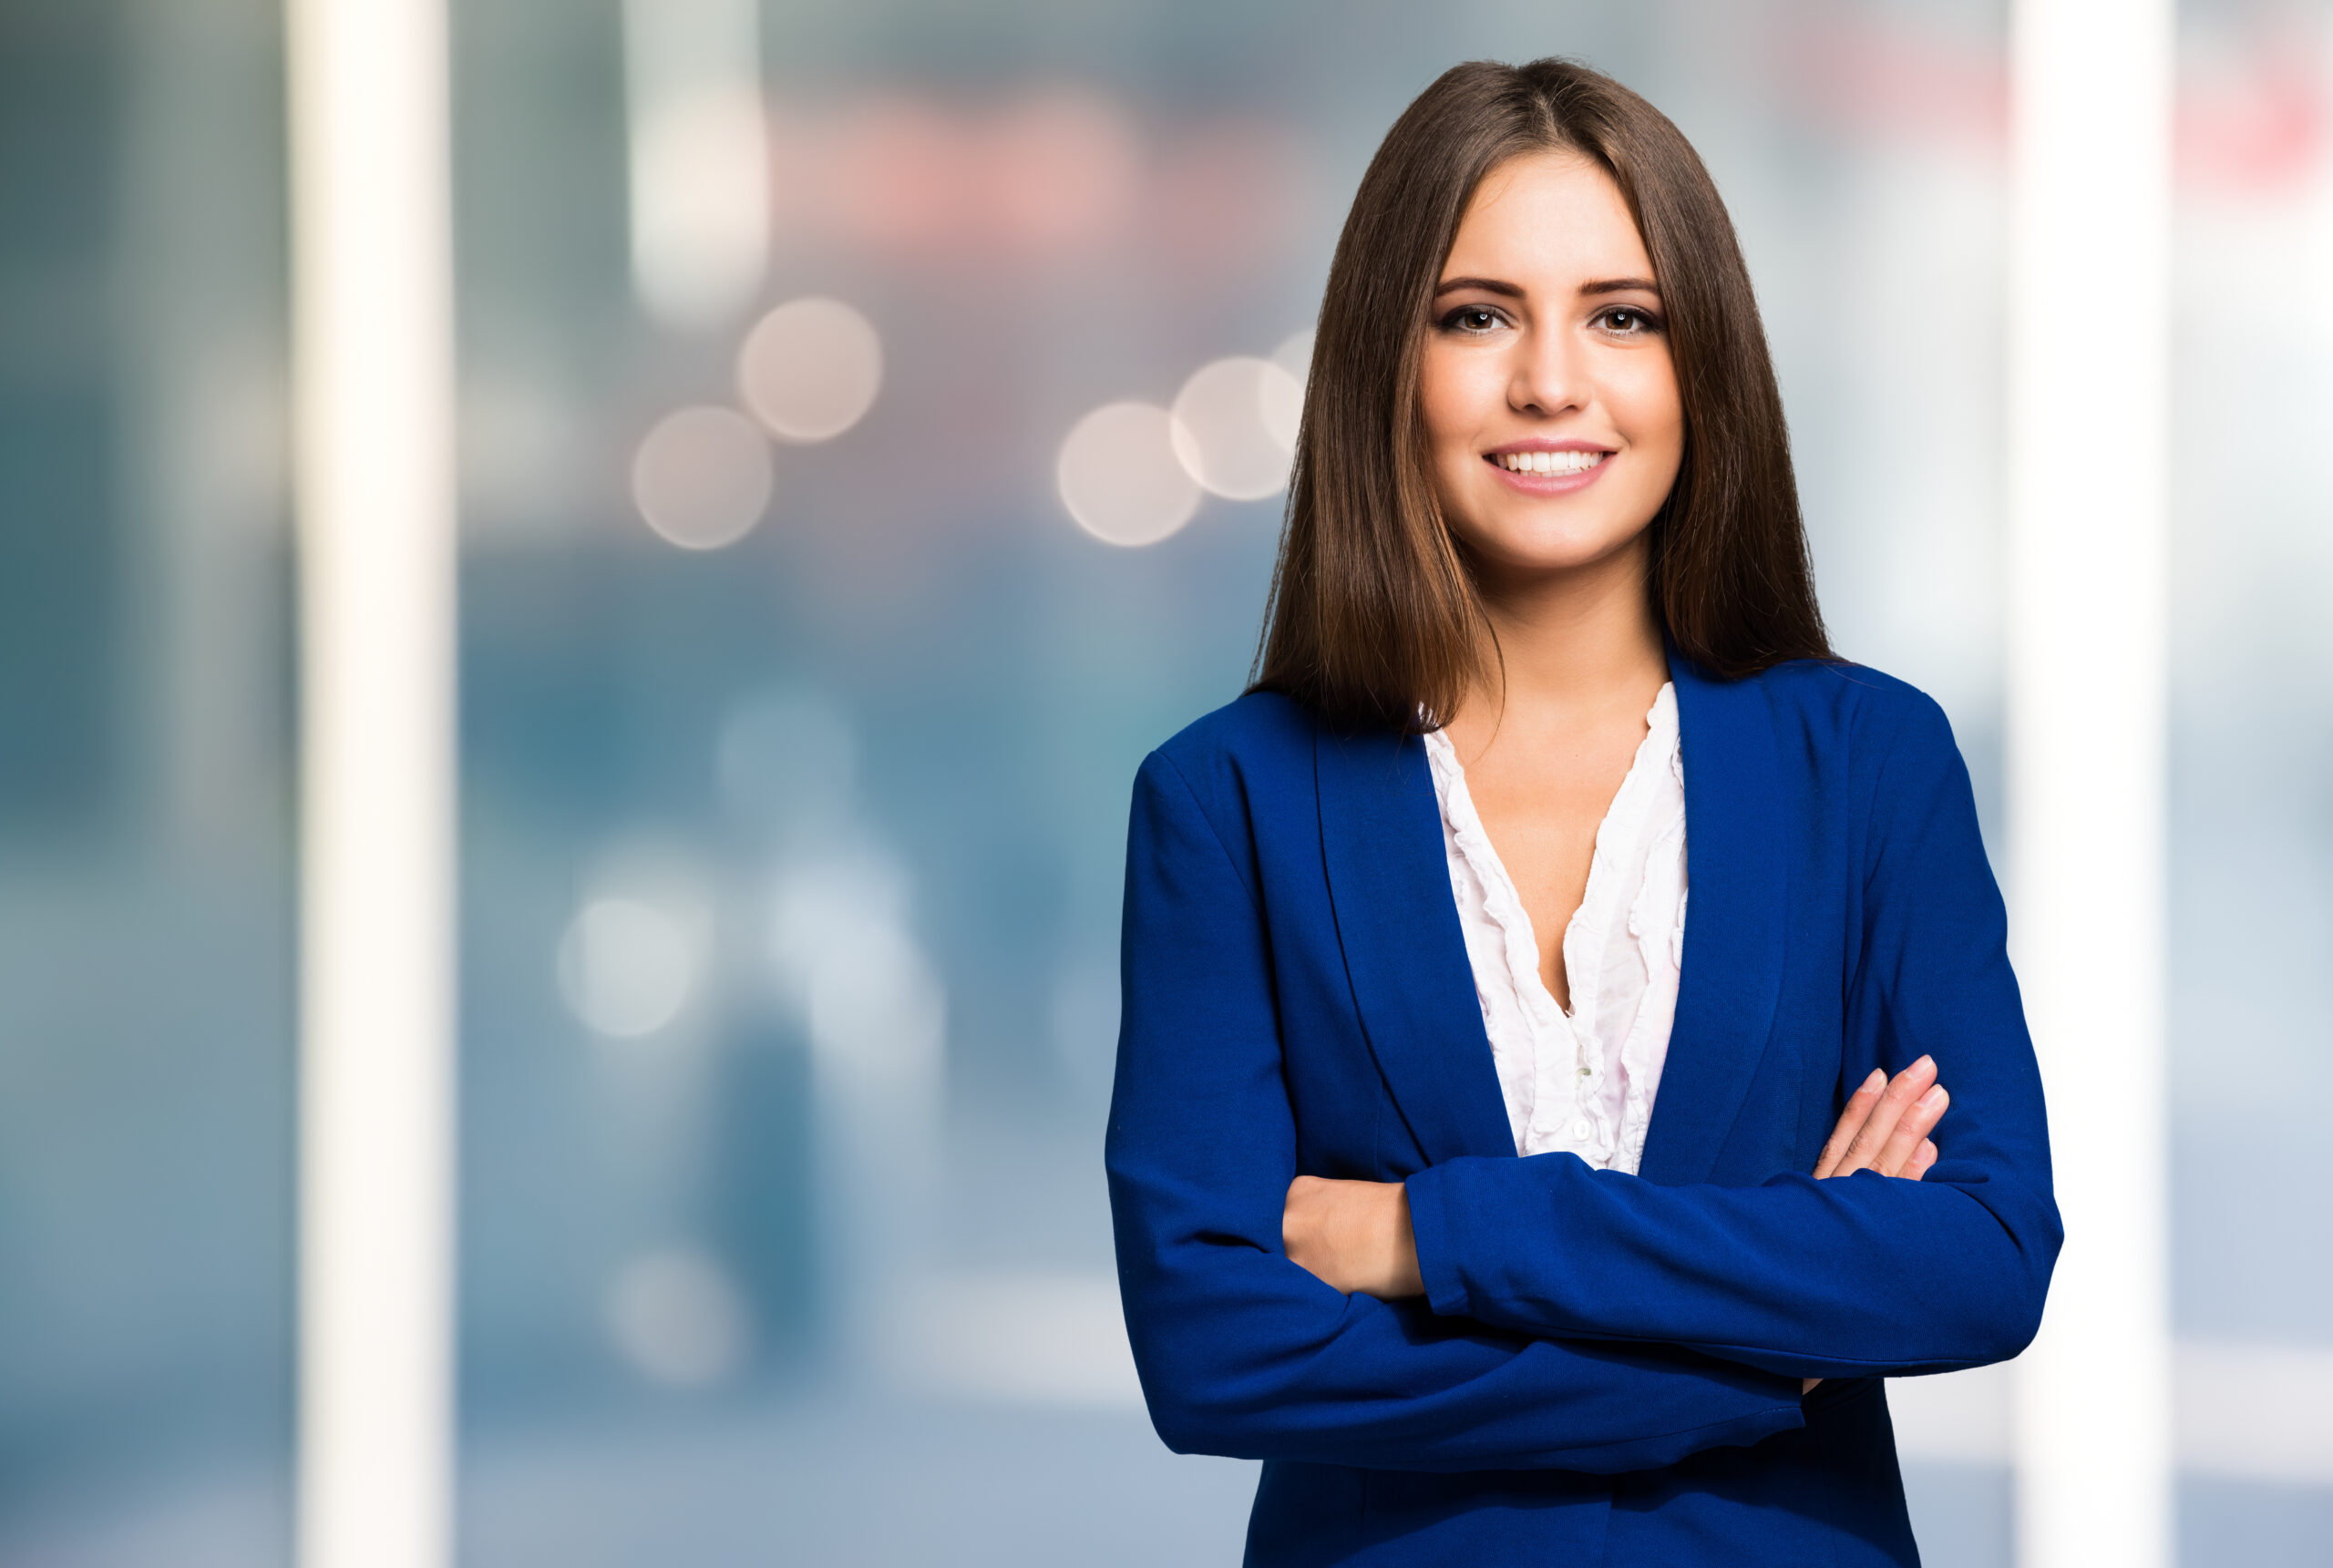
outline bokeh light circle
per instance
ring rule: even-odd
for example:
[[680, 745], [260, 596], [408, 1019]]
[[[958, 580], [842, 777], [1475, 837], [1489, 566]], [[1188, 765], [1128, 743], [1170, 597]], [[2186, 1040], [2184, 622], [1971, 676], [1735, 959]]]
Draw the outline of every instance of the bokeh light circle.
[[702, 954], [685, 922], [666, 910], [635, 900], [611, 897], [589, 901], [575, 916], [560, 944], [559, 974], [562, 995], [575, 1015], [595, 1032], [611, 1038], [633, 1039], [654, 1033], [677, 1018], [692, 998], [702, 965]]
[[693, 1248], [673, 1248], [630, 1259], [609, 1286], [604, 1305], [607, 1326], [620, 1350], [638, 1372], [653, 1382], [674, 1388], [707, 1387], [725, 1380], [740, 1369], [750, 1349], [747, 1312], [730, 1276], [714, 1259]]
[[1315, 331], [1306, 327], [1290, 334], [1277, 346], [1269, 357], [1301, 384], [1308, 380], [1315, 340]]
[[1286, 378], [1264, 377], [1260, 389], [1265, 425], [1276, 441], [1293, 451], [1300, 422], [1304, 395], [1307, 388], [1314, 338], [1313, 330], [1306, 329], [1290, 335], [1275, 349], [1269, 360], [1287, 374]]
[[774, 466], [766, 440], [749, 420], [729, 408], [701, 405], [682, 408], [659, 422], [640, 443], [632, 466], [632, 497], [640, 515], [657, 534], [674, 545], [695, 550], [718, 549], [737, 540], [755, 528], [767, 506], [774, 486]]
[[1169, 411], [1143, 402], [1121, 402], [1095, 410], [1074, 425], [1062, 446], [1056, 469], [1059, 495], [1073, 518], [1092, 536], [1113, 544], [1133, 548], [1156, 543], [1174, 534], [1192, 518], [1201, 498], [1200, 487], [1177, 456]]
[[747, 408], [779, 437], [800, 444], [825, 441], [848, 431], [863, 417], [879, 393], [884, 361], [879, 335], [867, 317], [850, 305], [830, 298], [806, 297], [776, 307], [752, 329], [740, 348], [736, 368], [738, 390]]
[[1173, 449], [1192, 477], [1208, 491], [1236, 501], [1263, 498], [1286, 487], [1294, 435], [1282, 441], [1276, 428], [1291, 401], [1300, 407], [1301, 387], [1285, 368], [1269, 360], [1236, 355], [1205, 364], [1187, 381], [1171, 408]]

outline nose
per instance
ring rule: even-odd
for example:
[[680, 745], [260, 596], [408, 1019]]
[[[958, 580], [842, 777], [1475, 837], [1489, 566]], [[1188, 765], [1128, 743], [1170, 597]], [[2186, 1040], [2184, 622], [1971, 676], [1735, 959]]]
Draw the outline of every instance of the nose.
[[1515, 412], [1551, 416], [1580, 408], [1588, 399], [1587, 370], [1571, 335], [1559, 330], [1536, 329], [1516, 335], [1514, 351], [1516, 357], [1506, 395]]

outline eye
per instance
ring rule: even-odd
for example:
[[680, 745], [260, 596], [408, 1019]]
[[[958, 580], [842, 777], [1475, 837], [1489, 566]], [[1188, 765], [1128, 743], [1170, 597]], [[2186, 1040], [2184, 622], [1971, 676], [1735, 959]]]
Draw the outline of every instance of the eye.
[[1659, 332], [1661, 324], [1658, 318], [1646, 309], [1631, 306], [1613, 306], [1600, 313], [1595, 319], [1603, 329], [1617, 335], [1629, 336], [1649, 335]]
[[1456, 307], [1441, 317], [1438, 323], [1442, 330], [1462, 335], [1484, 335], [1507, 324], [1504, 316], [1494, 308], [1477, 304], [1468, 304]]

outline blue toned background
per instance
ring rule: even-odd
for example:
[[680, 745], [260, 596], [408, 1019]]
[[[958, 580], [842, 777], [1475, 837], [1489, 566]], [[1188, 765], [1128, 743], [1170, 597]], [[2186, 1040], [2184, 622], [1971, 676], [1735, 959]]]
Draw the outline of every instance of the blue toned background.
[[[461, 1555], [467, 1564], [1215, 1563], [1236, 1553], [1252, 1468], [1166, 1454], [1143, 1420], [1117, 1319], [1101, 1170], [1125, 788], [1147, 747], [1239, 689], [1256, 638], [1280, 499], [1198, 496], [1142, 416], [1084, 425], [1114, 403], [1171, 404], [1269, 468], [1269, 396], [1296, 375], [1341, 213], [1375, 139], [1413, 93], [1455, 59], [1580, 54], [1650, 94], [1702, 149], [1741, 224], [1788, 397], [1824, 599], [1841, 649], [1929, 688], [1948, 708], [1999, 826], [2004, 11], [1978, 0], [1223, 5], [930, 0], [453, 0], [463, 464]], [[286, 518], [281, 36], [264, 0], [0, 0], [0, 1565], [272, 1564], [290, 1559], [293, 1038], [293, 583]], [[2333, 1203], [2317, 1175], [2333, 1079], [2333, 484], [2314, 456], [2333, 403], [2333, 5], [2190, 0], [2182, 30], [2172, 872], [2174, 1253], [2183, 1563], [2318, 1563], [2333, 1515]], [[1953, 1568], [2009, 1561], [2009, 1378], [1984, 1372], [1897, 1388], [1900, 1429], [1928, 1560]], [[864, 411], [819, 404], [858, 376], [874, 387]]]

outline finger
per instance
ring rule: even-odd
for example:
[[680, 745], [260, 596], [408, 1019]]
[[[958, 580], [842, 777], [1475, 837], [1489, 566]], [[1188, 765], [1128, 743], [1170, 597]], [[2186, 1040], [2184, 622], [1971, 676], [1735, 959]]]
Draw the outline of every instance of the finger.
[[1873, 1165], [1909, 1105], [1934, 1082], [1937, 1070], [1931, 1058], [1924, 1055], [1897, 1075], [1889, 1083], [1851, 1143], [1835, 1175], [1845, 1175]]
[[1872, 1164], [1909, 1101], [1925, 1090], [1924, 1059], [1905, 1069], [1886, 1083], [1858, 1127], [1831, 1174], [1843, 1177]]
[[1847, 1101], [1833, 1132], [1824, 1147], [1813, 1174], [1819, 1180], [1833, 1174], [1855, 1133], [1859, 1131], [1886, 1085], [1886, 1075], [1882, 1070], [1875, 1069]]
[[1871, 1167], [1883, 1175], [1900, 1175], [1917, 1149], [1940, 1119], [1949, 1102], [1949, 1093], [1940, 1082], [1930, 1086], [1904, 1113]]
[[1938, 1151], [1932, 1140], [1924, 1139], [1902, 1174], [1908, 1180], [1919, 1181], [1938, 1158]]

